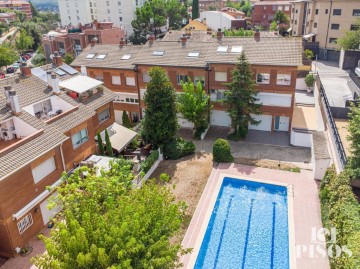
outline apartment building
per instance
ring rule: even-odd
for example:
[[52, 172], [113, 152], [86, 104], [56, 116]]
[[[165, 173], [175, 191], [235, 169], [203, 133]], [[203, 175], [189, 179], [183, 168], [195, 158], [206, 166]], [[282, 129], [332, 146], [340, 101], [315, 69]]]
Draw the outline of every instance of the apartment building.
[[56, 51], [63, 55], [67, 53], [73, 54], [75, 56], [79, 55], [85, 47], [93, 41], [99, 44], [117, 44], [119, 39], [127, 37], [124, 27], [114, 27], [112, 22], [99, 22], [95, 20], [92, 23], [75, 27], [66, 27], [55, 30], [57, 31], [52, 31], [42, 36], [42, 43], [47, 60], [50, 61], [50, 55], [55, 53]]
[[24, 12], [26, 15], [27, 19], [31, 19], [32, 17], [31, 7], [29, 2], [20, 0], [9, 0], [7, 1], [0, 1], [0, 8], [5, 8], [18, 11]]
[[202, 12], [212, 10], [219, 10], [225, 7], [227, 2], [237, 3], [240, 1], [236, 0], [199, 0], [199, 12]]
[[355, 23], [356, 19], [360, 17], [360, 2], [356, 0], [300, 0], [298, 1], [292, 1], [291, 4], [292, 13], [290, 22], [293, 36], [303, 36], [304, 39], [309, 42], [317, 42], [320, 50], [318, 57], [321, 59], [338, 60], [339, 56], [337, 49], [341, 49], [336, 45], [336, 40], [343, 35], [345, 31], [356, 29]]
[[146, 0], [75, 0], [58, 0], [61, 20], [62, 25], [66, 25], [73, 24], [71, 25], [85, 24], [91, 21], [97, 20], [100, 21], [106, 21], [113, 22], [115, 26], [123, 26], [129, 36], [133, 31], [131, 24], [132, 21], [135, 17], [136, 8], [142, 6]]
[[62, 173], [71, 171], [83, 160], [96, 151], [95, 137], [97, 132], [105, 129], [114, 122], [114, 116], [113, 103], [114, 95], [111, 91], [104, 87], [102, 82], [82, 75], [74, 69], [67, 65], [62, 63], [60, 55], [56, 55], [54, 59], [55, 65], [49, 65], [32, 69], [25, 66], [21, 66], [22, 75], [0, 80], [0, 129], [0, 252], [0, 256], [10, 257], [15, 255], [32, 238], [39, 233], [54, 215], [58, 212], [59, 208], [47, 209], [48, 199], [58, 194], [48, 190], [47, 186], [56, 187], [62, 183]]
[[[231, 71], [234, 67], [241, 52], [245, 52], [250, 62], [257, 85], [259, 102], [263, 104], [262, 109], [263, 114], [255, 117], [261, 121], [261, 125], [255, 126], [249, 125], [250, 129], [265, 131], [290, 131], [294, 102], [295, 87], [298, 67], [302, 65], [302, 43], [300, 38], [285, 39], [279, 37], [263, 38], [258, 35], [254, 38], [223, 38], [222, 33], [218, 31], [217, 38], [190, 41], [187, 36], [183, 36], [180, 41], [155, 41], [152, 36], [144, 46], [129, 46], [121, 45], [117, 48], [113, 47], [111, 54], [109, 46], [95, 45], [92, 49], [88, 48], [71, 64], [80, 71], [86, 69], [90, 77], [104, 79], [105, 85], [121, 96], [115, 102], [115, 115], [120, 115], [123, 110], [132, 111], [136, 109], [141, 119], [144, 115], [144, 95], [150, 78], [148, 72], [151, 67], [158, 66], [164, 68], [177, 92], [182, 92], [181, 82], [190, 78], [193, 82], [201, 81], [213, 104], [210, 120], [211, 125], [230, 127], [231, 121], [222, 102], [226, 88], [225, 83], [231, 81]], [[185, 120], [179, 118], [179, 124], [184, 127], [189, 127], [191, 124]], [[102, 60], [97, 58], [101, 54], [109, 55]], [[120, 124], [120, 119], [116, 116], [116, 121]], [[136, 52], [127, 54], [127, 50]], [[124, 65], [127, 61], [126, 68], [118, 65]], [[117, 58], [122, 60], [114, 60], [117, 53]]]
[[269, 27], [272, 21], [274, 21], [274, 17], [277, 11], [283, 11], [290, 19], [291, 13], [290, 2], [288, 1], [261, 1], [253, 3], [252, 20], [253, 25], [267, 27]]

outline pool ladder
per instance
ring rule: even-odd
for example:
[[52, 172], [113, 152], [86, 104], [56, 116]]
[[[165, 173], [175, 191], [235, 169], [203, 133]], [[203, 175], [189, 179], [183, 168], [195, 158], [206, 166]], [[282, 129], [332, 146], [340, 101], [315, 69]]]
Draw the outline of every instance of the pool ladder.
[[287, 185], [287, 187], [288, 195], [292, 195], [290, 196], [294, 197], [294, 188], [292, 184], [291, 184]]

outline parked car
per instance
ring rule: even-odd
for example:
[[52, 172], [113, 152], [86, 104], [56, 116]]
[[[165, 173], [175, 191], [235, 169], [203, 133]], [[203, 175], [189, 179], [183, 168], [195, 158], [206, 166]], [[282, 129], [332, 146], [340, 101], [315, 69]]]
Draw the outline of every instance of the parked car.
[[25, 60], [26, 61], [30, 59], [31, 57], [29, 55], [25, 54], [24, 53], [21, 57], [23, 61]]
[[20, 63], [18, 62], [15, 63], [11, 66], [16, 69], [18, 69], [20, 67]]
[[15, 73], [15, 71], [16, 71], [14, 67], [8, 67], [6, 71], [7, 73], [8, 74]]
[[0, 72], [0, 79], [1, 79], [5, 78], [5, 74], [2, 72]]

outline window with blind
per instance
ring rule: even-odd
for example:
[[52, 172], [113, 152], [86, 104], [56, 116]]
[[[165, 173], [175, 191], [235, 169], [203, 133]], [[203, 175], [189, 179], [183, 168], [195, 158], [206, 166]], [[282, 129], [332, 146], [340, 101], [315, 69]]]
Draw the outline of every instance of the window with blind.
[[78, 147], [82, 144], [89, 140], [88, 135], [88, 133], [87, 128], [85, 128], [83, 129], [77, 133], [75, 133], [72, 137], [72, 144], [74, 149]]

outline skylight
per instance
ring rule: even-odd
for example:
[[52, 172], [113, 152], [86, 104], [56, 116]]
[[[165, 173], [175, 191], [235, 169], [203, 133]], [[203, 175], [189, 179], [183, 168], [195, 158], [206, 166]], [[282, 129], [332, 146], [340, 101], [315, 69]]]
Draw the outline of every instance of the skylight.
[[228, 46], [219, 46], [217, 50], [217, 52], [227, 52], [228, 48]]
[[154, 51], [153, 54], [155, 56], [163, 56], [165, 51]]
[[129, 60], [131, 58], [132, 54], [126, 54], [124, 55], [123, 55], [121, 59], [124, 60]]
[[232, 46], [231, 51], [233, 53], [241, 53], [242, 51], [242, 46]]
[[95, 55], [95, 53], [91, 53], [87, 55], [86, 58], [87, 59], [93, 59]]
[[199, 54], [201, 53], [197, 52], [189, 52], [188, 55], [188, 57], [199, 57]]
[[103, 59], [108, 55], [106, 54], [99, 54], [97, 57], [97, 59]]

